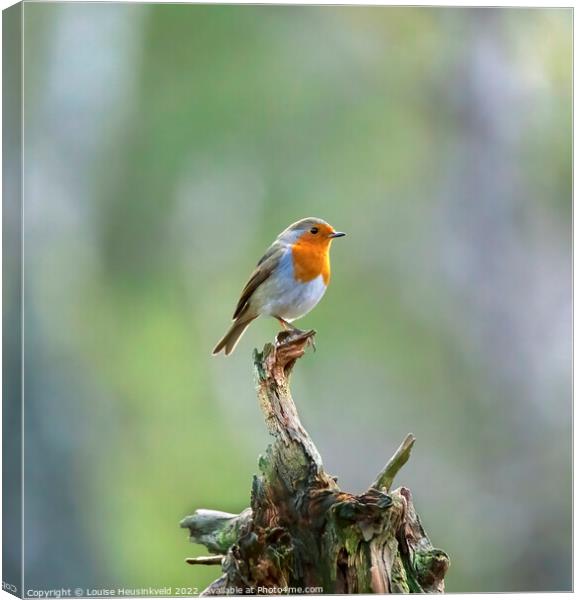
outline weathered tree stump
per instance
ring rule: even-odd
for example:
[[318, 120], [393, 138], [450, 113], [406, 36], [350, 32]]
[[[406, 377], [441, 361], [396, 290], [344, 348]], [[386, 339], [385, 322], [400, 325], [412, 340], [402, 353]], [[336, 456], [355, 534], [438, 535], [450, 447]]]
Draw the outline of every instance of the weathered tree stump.
[[222, 564], [223, 575], [204, 590], [203, 595], [222, 595], [288, 593], [372, 593], [444, 592], [444, 575], [450, 565], [447, 553], [433, 547], [414, 508], [410, 491], [402, 487], [390, 492], [394, 477], [408, 459], [415, 437], [409, 434], [366, 492], [356, 496], [340, 490], [335, 479], [324, 471], [319, 453], [300, 421], [289, 388], [289, 377], [296, 360], [302, 356], [314, 335], [313, 331], [298, 335], [285, 332], [278, 334], [274, 345], [267, 343], [262, 353], [254, 352], [258, 396], [268, 429], [275, 440], [259, 460], [260, 476], [254, 476], [251, 497], [251, 507], [237, 515], [201, 509], [182, 520], [181, 527], [189, 528], [191, 541], [204, 545], [214, 556], [186, 559], [191, 564]]

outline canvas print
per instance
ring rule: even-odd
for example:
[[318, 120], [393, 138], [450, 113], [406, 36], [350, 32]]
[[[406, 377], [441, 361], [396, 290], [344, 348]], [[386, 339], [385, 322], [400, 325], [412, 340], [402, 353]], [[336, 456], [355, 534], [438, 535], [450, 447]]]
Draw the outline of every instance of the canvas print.
[[336, 6], [24, 1], [3, 11], [3, 590], [22, 598], [165, 597], [565, 591], [572, 590], [572, 9], [564, 8]]

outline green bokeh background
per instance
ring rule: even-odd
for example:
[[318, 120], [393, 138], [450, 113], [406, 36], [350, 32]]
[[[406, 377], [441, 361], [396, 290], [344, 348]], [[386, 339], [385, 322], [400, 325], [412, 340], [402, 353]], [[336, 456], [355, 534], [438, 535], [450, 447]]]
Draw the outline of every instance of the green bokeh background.
[[186, 566], [183, 559], [205, 551], [190, 544], [178, 521], [199, 506], [237, 512], [248, 506], [251, 479], [268, 438], [253, 391], [251, 352], [276, 334], [273, 319], [254, 323], [231, 358], [210, 357], [211, 348], [226, 329], [239, 291], [255, 262], [279, 231], [300, 217], [318, 215], [349, 234], [332, 248], [333, 281], [325, 298], [299, 325], [318, 329], [317, 352], [302, 359], [293, 381], [296, 403], [328, 469], [349, 492], [366, 488], [407, 431], [418, 436], [414, 454], [397, 481], [412, 488], [415, 502], [434, 543], [451, 554], [448, 591], [568, 590], [571, 586], [571, 180], [572, 10], [157, 5], [46, 3], [24, 5], [25, 124], [25, 461], [26, 587], [206, 586], [218, 573], [218, 568]]

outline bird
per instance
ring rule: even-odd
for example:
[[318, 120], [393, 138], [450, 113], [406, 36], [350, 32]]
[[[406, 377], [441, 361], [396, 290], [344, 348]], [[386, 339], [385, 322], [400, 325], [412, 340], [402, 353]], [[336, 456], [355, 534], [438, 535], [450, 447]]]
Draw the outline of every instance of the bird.
[[332, 241], [347, 234], [336, 230], [328, 223], [320, 218], [308, 217], [295, 222], [280, 233], [261, 258], [242, 291], [233, 315], [233, 323], [227, 332], [214, 348], [213, 355], [217, 355], [223, 350], [226, 356], [232, 353], [243, 334], [252, 321], [262, 315], [275, 317], [285, 330], [301, 333], [292, 323], [312, 310], [322, 298], [330, 281], [330, 263], [329, 254]]

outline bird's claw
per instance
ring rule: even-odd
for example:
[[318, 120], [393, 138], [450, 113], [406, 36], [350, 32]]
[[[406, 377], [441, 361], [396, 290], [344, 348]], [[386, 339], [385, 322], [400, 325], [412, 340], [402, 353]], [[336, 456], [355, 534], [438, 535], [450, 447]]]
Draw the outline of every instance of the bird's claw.
[[307, 345], [311, 345], [312, 348], [314, 352], [316, 352], [315, 337], [316, 331], [312, 329], [305, 333], [308, 335], [307, 341]]
[[307, 331], [302, 330], [292, 326], [292, 328], [281, 331], [277, 334], [276, 339], [277, 346], [304, 338], [306, 342], [306, 346], [311, 346], [315, 352], [316, 350], [314, 339], [316, 331], [312, 329]]

